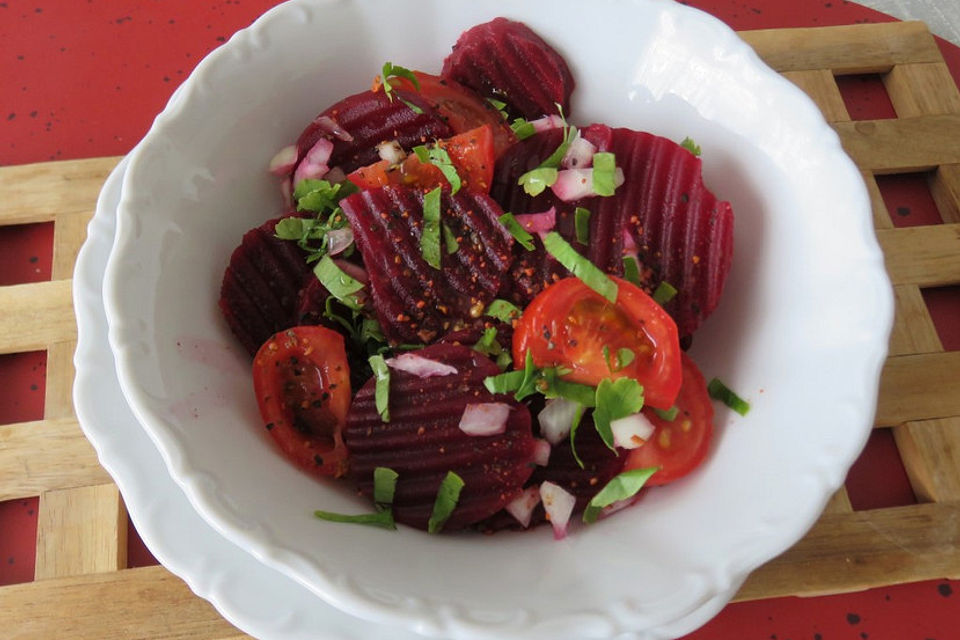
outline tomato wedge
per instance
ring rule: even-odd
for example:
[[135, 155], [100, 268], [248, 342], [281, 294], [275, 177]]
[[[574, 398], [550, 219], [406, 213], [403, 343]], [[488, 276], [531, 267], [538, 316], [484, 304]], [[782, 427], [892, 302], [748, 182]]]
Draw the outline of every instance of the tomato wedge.
[[700, 465], [709, 451], [713, 430], [713, 406], [708, 394], [704, 378], [695, 363], [685, 353], [681, 355], [683, 382], [675, 404], [678, 410], [674, 420], [668, 421], [657, 415], [655, 411], [645, 408], [642, 413], [655, 425], [655, 431], [649, 440], [642, 446], [629, 452], [624, 469], [661, 467], [648, 481], [647, 485], [662, 485], [682, 477]]
[[[486, 124], [490, 125], [493, 135], [495, 156], [499, 157], [506, 149], [517, 141], [515, 136], [498, 110], [470, 89], [454, 81], [418, 71], [413, 71], [420, 85], [419, 94], [434, 107], [455, 133], [461, 133]], [[392, 86], [410, 91], [417, 91], [412, 82], [404, 78], [390, 78]]]
[[678, 333], [675, 323], [660, 305], [638, 287], [622, 279], [611, 277], [618, 287], [617, 303], [613, 304], [578, 279], [571, 277], [554, 283], [537, 295], [523, 313], [515, 328], [512, 348], [514, 363], [523, 363], [529, 349], [536, 367], [561, 366], [571, 370], [564, 379], [594, 386], [606, 378], [632, 377], [643, 385], [646, 405], [668, 410], [673, 404], [681, 385], [681, 366]]
[[341, 437], [351, 398], [349, 372], [343, 338], [339, 333], [319, 326], [301, 326], [279, 332], [266, 341], [255, 355], [253, 367], [254, 387], [262, 419], [284, 456], [313, 475], [341, 477], [346, 473], [347, 451]]
[[[489, 192], [493, 177], [495, 159], [493, 149], [493, 134], [490, 125], [484, 125], [458, 135], [438, 142], [437, 146], [446, 150], [465, 188], [485, 193]], [[449, 184], [440, 170], [432, 164], [420, 162], [416, 155], [411, 153], [398, 166], [385, 160], [357, 169], [346, 177], [361, 189], [370, 189], [388, 185], [416, 186], [427, 189]]]

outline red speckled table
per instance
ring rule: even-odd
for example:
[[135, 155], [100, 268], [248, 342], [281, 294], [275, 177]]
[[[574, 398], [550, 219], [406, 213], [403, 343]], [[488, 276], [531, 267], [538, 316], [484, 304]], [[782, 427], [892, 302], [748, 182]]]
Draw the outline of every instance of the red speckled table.
[[[270, 0], [0, 0], [0, 166], [125, 154], [138, 142], [171, 94], [204, 55], [277, 2]], [[690, 640], [952, 640], [960, 637], [960, 582], [941, 579], [873, 589], [859, 593], [802, 599], [790, 597], [733, 603], [702, 629], [686, 637]], [[687, 3], [712, 13], [739, 30], [892, 21], [890, 17], [842, 0], [698, 0]], [[856, 510], [911, 504], [916, 500], [889, 434], [879, 430], [848, 479], [847, 490]], [[39, 420], [44, 414], [45, 352], [0, 354], [0, 425]], [[0, 287], [51, 279], [52, 223], [0, 227]], [[0, 586], [33, 581], [38, 499], [25, 498], [0, 502]], [[892, 178], [884, 186], [886, 203], [904, 225], [940, 222], [937, 209], [926, 191], [911, 180]], [[954, 285], [923, 292], [946, 351], [960, 350], [960, 293]], [[853, 119], [883, 117], [890, 107], [882, 88], [868, 78], [851, 77], [841, 83]], [[142, 566], [155, 562], [131, 530], [129, 566]], [[960, 78], [960, 49], [941, 41], [940, 47], [955, 81]], [[0, 637], [20, 637], [7, 628]]]

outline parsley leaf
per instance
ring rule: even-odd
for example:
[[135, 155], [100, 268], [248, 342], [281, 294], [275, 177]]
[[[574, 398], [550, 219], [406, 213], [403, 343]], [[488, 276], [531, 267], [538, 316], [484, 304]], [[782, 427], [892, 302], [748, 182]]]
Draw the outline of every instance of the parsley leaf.
[[435, 145], [428, 147], [424, 145], [413, 147], [413, 151], [421, 163], [428, 164], [432, 164], [438, 168], [451, 186], [451, 193], [456, 194], [462, 186], [462, 181], [447, 151], [439, 146]]
[[593, 416], [596, 429], [604, 442], [611, 450], [615, 450], [613, 443], [613, 435], [610, 423], [618, 419], [632, 415], [640, 411], [644, 404], [644, 398], [643, 387], [634, 379], [626, 377], [613, 380], [604, 378], [596, 388], [596, 406]]
[[611, 302], [616, 303], [618, 290], [616, 283], [585, 257], [580, 254], [556, 232], [551, 231], [544, 238], [543, 242], [546, 249], [552, 256], [585, 284]]
[[689, 151], [695, 156], [701, 156], [701, 148], [689, 137], [685, 137], [685, 139], [681, 142], [680, 146]]
[[428, 523], [428, 532], [433, 534], [439, 532], [452, 514], [457, 505], [461, 491], [465, 484], [462, 478], [452, 471], [448, 471], [439, 488]]
[[387, 467], [376, 467], [374, 470], [374, 500], [377, 505], [386, 506], [392, 504], [394, 498], [397, 479], [399, 477], [397, 472]]
[[576, 238], [578, 242], [585, 245], [589, 243], [589, 222], [591, 214], [591, 210], [581, 207], [575, 207], [575, 228]]
[[531, 251], [535, 249], [532, 241], [533, 237], [529, 232], [525, 230], [522, 226], [516, 219], [513, 214], [508, 212], [501, 215], [498, 219], [501, 224], [505, 227], [519, 244], [523, 246], [526, 250]]
[[604, 508], [622, 500], [628, 499], [636, 495], [654, 473], [659, 470], [659, 467], [648, 467], [650, 468], [633, 469], [621, 473], [612, 479], [592, 498], [584, 512], [582, 518], [584, 523], [594, 523]]
[[661, 306], [667, 303], [677, 295], [678, 291], [669, 283], [665, 281], [662, 281], [655, 290], [652, 297]]
[[437, 187], [423, 195], [423, 224], [420, 241], [422, 255], [425, 261], [435, 269], [441, 269], [440, 227], [441, 207], [441, 188]]
[[484, 314], [509, 324], [515, 318], [521, 316], [521, 310], [510, 302], [500, 299], [495, 299], [488, 306]]
[[375, 385], [375, 400], [376, 408], [381, 419], [385, 423], [390, 421], [389, 406], [390, 378], [390, 371], [382, 355], [374, 355], [369, 358], [369, 363], [376, 380]]
[[349, 308], [358, 310], [363, 307], [356, 293], [365, 288], [363, 284], [345, 273], [333, 260], [329, 255], [324, 255], [314, 268], [314, 273], [323, 285], [332, 296]]

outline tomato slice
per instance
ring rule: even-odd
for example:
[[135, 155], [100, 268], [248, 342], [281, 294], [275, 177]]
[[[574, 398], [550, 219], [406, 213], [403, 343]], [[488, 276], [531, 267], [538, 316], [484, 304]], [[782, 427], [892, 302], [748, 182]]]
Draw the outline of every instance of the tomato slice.
[[[493, 133], [490, 125], [484, 125], [444, 140], [438, 141], [437, 145], [446, 150], [463, 183], [463, 187], [476, 191], [488, 193], [492, 182], [495, 159], [493, 149]], [[357, 169], [346, 177], [361, 189], [369, 189], [387, 185], [417, 186], [426, 189], [448, 185], [447, 181], [440, 170], [432, 164], [421, 162], [412, 152], [398, 166], [385, 160]]]
[[683, 382], [675, 404], [679, 412], [672, 422], [659, 417], [653, 410], [645, 408], [643, 412], [656, 428], [653, 435], [643, 446], [630, 451], [625, 462], [625, 470], [657, 466], [662, 468], [648, 480], [647, 485], [663, 485], [686, 475], [701, 463], [709, 451], [713, 430], [713, 406], [708, 394], [704, 378], [695, 363], [685, 353], [681, 355]]
[[[522, 364], [529, 349], [536, 367], [561, 366], [571, 370], [564, 379], [594, 386], [606, 378], [632, 377], [643, 385], [646, 405], [668, 410], [673, 404], [681, 385], [680, 347], [676, 325], [663, 308], [639, 288], [629, 282], [610, 276], [618, 286], [617, 303], [612, 303], [577, 279], [572, 277], [556, 282], [537, 295], [523, 313], [516, 326], [512, 346], [514, 362]], [[618, 352], [623, 353], [624, 362], [630, 355], [619, 350], [630, 350], [633, 360], [621, 367]]]
[[[500, 112], [470, 89], [454, 81], [418, 71], [414, 71], [420, 86], [419, 92], [423, 98], [433, 106], [455, 133], [461, 133], [486, 124], [491, 126], [494, 142], [495, 157], [499, 157], [506, 149], [517, 141], [515, 136]], [[404, 78], [390, 78], [392, 86], [410, 91], [417, 91], [412, 82]]]
[[320, 326], [301, 326], [279, 332], [266, 341], [255, 355], [253, 367], [254, 387], [262, 419], [284, 456], [313, 475], [340, 477], [346, 473], [347, 451], [341, 437], [351, 398], [349, 372], [343, 338], [339, 333]]

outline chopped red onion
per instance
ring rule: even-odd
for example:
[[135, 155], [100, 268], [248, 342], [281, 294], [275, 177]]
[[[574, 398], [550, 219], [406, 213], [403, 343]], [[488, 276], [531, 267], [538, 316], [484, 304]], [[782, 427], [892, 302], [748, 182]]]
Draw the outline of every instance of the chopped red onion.
[[534, 464], [545, 467], [548, 465], [551, 451], [551, 446], [549, 442], [543, 439], [535, 439], [534, 454], [532, 460]]
[[613, 435], [614, 446], [626, 449], [634, 449], [640, 447], [653, 435], [655, 428], [648, 418], [640, 412], [611, 421], [610, 425]]
[[340, 126], [337, 122], [328, 116], [319, 116], [313, 121], [321, 130], [332, 135], [338, 139], [346, 142], [350, 142], [354, 140], [353, 136], [342, 128]]
[[595, 195], [593, 191], [593, 168], [583, 168], [581, 169], [567, 169], [559, 171], [555, 182], [551, 187], [554, 194], [563, 201], [567, 202]]
[[369, 283], [369, 277], [365, 269], [362, 267], [346, 260], [340, 259], [335, 259], [334, 262], [344, 273], [364, 284]]
[[271, 173], [278, 176], [285, 176], [291, 173], [298, 159], [298, 149], [296, 145], [288, 145], [277, 152], [270, 161], [268, 169]]
[[548, 443], [555, 445], [564, 440], [570, 433], [573, 420], [580, 406], [577, 402], [560, 397], [547, 400], [544, 409], [537, 415], [541, 434]]
[[505, 432], [507, 423], [512, 407], [504, 403], [483, 403], [479, 404], [467, 404], [460, 419], [459, 427], [465, 434], [473, 436], [484, 436], [497, 435]]
[[635, 495], [615, 502], [607, 506], [602, 508], [599, 517], [601, 518], [605, 518], [613, 514], [630, 506], [636, 502], [639, 496]]
[[541, 500], [539, 487], [534, 486], [524, 489], [519, 496], [507, 504], [504, 508], [509, 513], [525, 528], [529, 527], [532, 515], [534, 510]]
[[591, 165], [593, 157], [597, 150], [597, 147], [587, 140], [577, 135], [571, 142], [561, 162], [561, 166], [566, 169], [586, 168]]
[[380, 158], [392, 164], [399, 164], [405, 159], [406, 153], [396, 140], [380, 142], [376, 147]]
[[555, 207], [551, 207], [547, 210], [539, 213], [518, 214], [514, 216], [517, 222], [528, 232], [545, 233], [554, 229], [556, 222], [556, 212]]
[[625, 254], [632, 253], [636, 253], [637, 246], [632, 234], [625, 228], [622, 233], [623, 243], [623, 249]]
[[576, 497], [558, 485], [545, 480], [540, 486], [540, 495], [545, 511], [554, 531], [554, 536], [557, 541], [566, 537], [568, 523], [576, 502]]
[[407, 372], [421, 378], [451, 375], [459, 372], [454, 366], [428, 359], [413, 353], [405, 353], [396, 357], [387, 359], [385, 361], [388, 366], [394, 369]]
[[285, 211], [294, 209], [292, 178], [287, 175], [281, 183], [280, 188], [281, 196]]
[[307, 152], [294, 174], [294, 186], [305, 179], [319, 179], [326, 175], [330, 169], [327, 164], [333, 151], [333, 144], [328, 138], [320, 138], [314, 146]]
[[541, 132], [553, 129], [563, 128], [565, 125], [564, 119], [554, 113], [553, 115], [545, 116], [530, 122], [536, 132]]
[[327, 250], [329, 255], [333, 256], [342, 252], [352, 244], [354, 240], [353, 230], [348, 227], [329, 231], [325, 234], [328, 240]]

